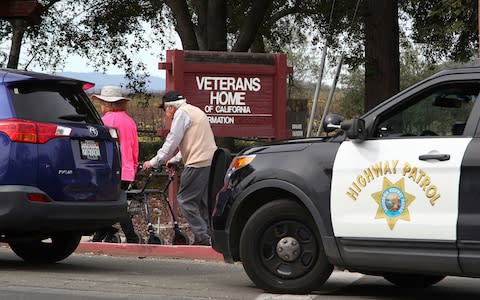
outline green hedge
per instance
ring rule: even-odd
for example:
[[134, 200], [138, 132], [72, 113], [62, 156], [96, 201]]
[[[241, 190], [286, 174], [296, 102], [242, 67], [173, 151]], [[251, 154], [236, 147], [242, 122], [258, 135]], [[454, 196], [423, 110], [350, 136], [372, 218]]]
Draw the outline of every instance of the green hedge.
[[163, 141], [159, 141], [157, 142], [139, 142], [139, 161], [142, 162], [146, 160], [149, 160], [154, 157], [163, 144]]

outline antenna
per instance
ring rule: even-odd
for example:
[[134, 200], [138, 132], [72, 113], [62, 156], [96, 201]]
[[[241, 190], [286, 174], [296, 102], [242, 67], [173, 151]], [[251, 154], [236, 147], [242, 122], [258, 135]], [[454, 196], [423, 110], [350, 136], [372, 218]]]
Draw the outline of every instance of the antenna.
[[26, 65], [25, 64], [24, 70], [27, 71], [27, 69], [32, 61], [33, 61], [36, 56], [37, 56], [38, 52], [39, 51], [35, 52], [31, 58]]

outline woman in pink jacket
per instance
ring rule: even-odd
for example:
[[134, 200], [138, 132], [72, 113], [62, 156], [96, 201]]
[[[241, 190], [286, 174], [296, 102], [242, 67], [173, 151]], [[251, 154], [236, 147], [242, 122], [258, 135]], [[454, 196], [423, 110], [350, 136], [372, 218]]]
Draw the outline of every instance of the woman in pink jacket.
[[[135, 176], [138, 164], [138, 156], [139, 152], [137, 128], [135, 121], [127, 114], [127, 104], [130, 99], [122, 96], [121, 87], [117, 86], [104, 86], [101, 91], [101, 95], [93, 95], [92, 98], [100, 101], [102, 114], [103, 114], [102, 120], [105, 125], [109, 127], [116, 128], [119, 136], [119, 140], [121, 155], [122, 170], [121, 171], [122, 189], [127, 190], [131, 183], [135, 180]], [[134, 230], [130, 215], [119, 222], [125, 235], [127, 243], [139, 243], [140, 239]], [[104, 240], [111, 241], [112, 237], [117, 231], [113, 226], [101, 231], [96, 232], [92, 241], [97, 242]]]

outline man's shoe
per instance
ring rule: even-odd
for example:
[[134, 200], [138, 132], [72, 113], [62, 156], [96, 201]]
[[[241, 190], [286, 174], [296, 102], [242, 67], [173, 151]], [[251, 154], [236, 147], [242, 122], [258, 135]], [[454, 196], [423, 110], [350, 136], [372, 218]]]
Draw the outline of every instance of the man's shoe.
[[198, 241], [199, 240], [195, 240], [192, 245], [209, 246], [211, 246], [210, 237], [208, 237], [203, 239]]

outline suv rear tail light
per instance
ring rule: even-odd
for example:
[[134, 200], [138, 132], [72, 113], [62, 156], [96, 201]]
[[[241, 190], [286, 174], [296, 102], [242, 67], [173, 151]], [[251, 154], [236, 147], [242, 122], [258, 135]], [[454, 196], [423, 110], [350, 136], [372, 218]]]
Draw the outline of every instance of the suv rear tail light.
[[27, 198], [29, 201], [36, 202], [49, 202], [49, 200], [47, 196], [43, 194], [41, 194], [29, 193], [31, 194], [27, 194]]
[[85, 90], [85, 91], [90, 89], [94, 87], [95, 85], [94, 83], [86, 82], [82, 85], [83, 90]]
[[70, 136], [72, 129], [67, 127], [61, 126], [55, 124], [36, 122], [20, 119], [11, 119], [0, 120], [0, 132], [4, 133], [9, 137], [11, 141], [17, 142], [41, 144], [45, 143], [54, 138], [61, 137]]

